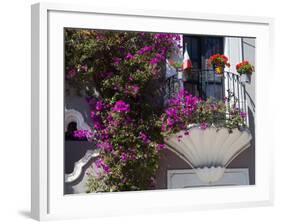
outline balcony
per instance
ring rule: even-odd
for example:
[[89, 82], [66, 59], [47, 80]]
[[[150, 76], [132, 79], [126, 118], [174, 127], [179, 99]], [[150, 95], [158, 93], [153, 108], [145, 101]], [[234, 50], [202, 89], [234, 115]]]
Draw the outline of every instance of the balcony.
[[178, 91], [178, 90], [183, 88], [191, 94], [199, 97], [205, 100], [210, 97], [215, 100], [225, 100], [228, 107], [233, 106], [231, 105], [236, 104], [240, 112], [244, 112], [246, 114], [245, 119], [245, 123], [249, 126], [248, 113], [248, 105], [250, 104], [255, 111], [255, 105], [249, 94], [246, 89], [246, 84], [241, 79], [240, 75], [231, 72], [225, 71], [222, 76], [217, 76], [213, 70], [209, 69], [193, 69], [187, 74], [186, 74], [181, 78], [178, 77], [178, 73], [166, 79], [165, 92], [166, 93], [165, 98], [167, 99], [175, 95]]
[[[211, 183], [216, 182], [221, 179], [224, 174], [225, 168], [240, 154], [245, 150], [250, 148], [253, 137], [249, 126], [248, 105], [251, 104], [254, 111], [254, 104], [251, 100], [250, 96], [247, 91], [245, 83], [241, 81], [240, 76], [231, 72], [225, 71], [220, 77], [212, 70], [202, 70], [194, 69], [182, 77], [178, 77], [178, 74], [169, 77], [166, 81], [166, 99], [172, 97], [177, 93], [179, 89], [184, 89], [188, 92], [199, 97], [204, 100], [211, 98], [215, 101], [224, 100], [226, 105], [227, 111], [225, 116], [227, 117], [231, 107], [235, 107], [241, 113], [245, 114], [245, 128], [241, 129], [235, 129], [230, 132], [227, 128], [218, 128], [211, 126], [204, 130], [200, 130], [199, 124], [192, 124], [189, 128], [189, 135], [185, 136], [180, 132], [166, 138], [165, 142], [170, 150], [176, 154], [190, 165], [201, 180], [206, 183]], [[180, 142], [177, 136], [184, 136]]]

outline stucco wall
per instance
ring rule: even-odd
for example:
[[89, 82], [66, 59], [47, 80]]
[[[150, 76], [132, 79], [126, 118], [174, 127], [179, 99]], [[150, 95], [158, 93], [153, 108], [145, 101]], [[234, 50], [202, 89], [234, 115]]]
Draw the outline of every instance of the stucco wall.
[[[251, 77], [251, 83], [246, 83], [245, 86], [247, 93], [248, 93], [247, 98], [248, 113], [249, 125], [250, 130], [253, 136], [253, 140], [252, 142], [251, 149], [250, 149], [252, 153], [251, 158], [256, 156], [255, 155], [255, 110], [256, 112], [255, 103], [255, 89], [256, 75], [257, 75], [254, 71]], [[248, 60], [251, 64], [256, 65], [255, 61], [256, 39], [254, 38], [243, 38], [241, 39], [242, 47], [242, 56], [243, 60]], [[253, 180], [252, 183], [255, 179], [254, 171], [255, 169], [255, 161], [253, 158], [252, 162], [252, 166], [250, 170], [250, 176]]]

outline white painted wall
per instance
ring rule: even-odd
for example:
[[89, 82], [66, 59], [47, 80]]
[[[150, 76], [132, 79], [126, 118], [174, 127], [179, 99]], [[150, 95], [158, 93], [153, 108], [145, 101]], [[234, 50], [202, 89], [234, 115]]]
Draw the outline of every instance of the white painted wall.
[[231, 72], [236, 73], [235, 65], [240, 62], [242, 61], [242, 51], [241, 38], [233, 37], [225, 37], [224, 40], [224, 54], [229, 58], [229, 62], [231, 65], [232, 66], [228, 69], [227, 67], [227, 70]]
[[[231, 37], [224, 37], [224, 54], [229, 58], [230, 68], [225, 67], [227, 68], [224, 70], [237, 74], [236, 67], [237, 64], [244, 60], [248, 60], [248, 61], [255, 66], [255, 57], [256, 53], [255, 44], [256, 40], [253, 38]], [[245, 88], [248, 94], [244, 96], [244, 92], [242, 88], [238, 87], [235, 85], [228, 85], [228, 79], [225, 79], [225, 94], [227, 97], [227, 87], [230, 86], [230, 91], [235, 92], [235, 96], [239, 96], [240, 100], [240, 105], [241, 109], [246, 104], [245, 112], [248, 114], [249, 109], [254, 110], [251, 105], [250, 101], [255, 103], [255, 73], [253, 73], [251, 83], [245, 84]], [[249, 116], [246, 120], [249, 126]]]

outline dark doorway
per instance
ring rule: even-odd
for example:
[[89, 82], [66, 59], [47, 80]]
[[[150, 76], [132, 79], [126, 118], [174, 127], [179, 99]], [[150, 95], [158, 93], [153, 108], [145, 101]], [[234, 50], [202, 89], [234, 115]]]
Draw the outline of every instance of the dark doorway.
[[194, 95], [199, 96], [203, 98], [212, 97], [216, 99], [222, 99], [223, 95], [223, 78], [219, 77], [216, 77], [214, 73], [211, 68], [209, 68], [207, 63], [210, 56], [217, 53], [223, 54], [224, 49], [223, 46], [223, 37], [211, 36], [203, 36], [187, 35], [183, 35], [183, 44], [184, 48], [186, 47], [192, 62], [192, 69], [190, 73], [186, 75], [187, 77], [184, 84], [184, 88], [189, 92]]

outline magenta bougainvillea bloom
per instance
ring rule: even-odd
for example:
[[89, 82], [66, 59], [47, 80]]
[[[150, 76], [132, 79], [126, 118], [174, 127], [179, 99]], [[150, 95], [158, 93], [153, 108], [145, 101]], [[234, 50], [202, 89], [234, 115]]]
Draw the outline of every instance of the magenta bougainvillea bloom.
[[134, 57], [130, 52], [126, 55], [125, 59], [130, 60], [128, 59], [133, 59]]
[[136, 52], [139, 54], [143, 54], [152, 50], [154, 48], [151, 46], [145, 46]]
[[94, 129], [98, 130], [102, 130], [104, 127], [102, 123], [101, 118], [97, 113], [96, 111], [91, 111], [91, 117], [93, 124]]
[[150, 141], [149, 137], [147, 136], [148, 135], [143, 132], [140, 132], [139, 134], [139, 138], [143, 143], [148, 144]]
[[162, 129], [161, 127], [162, 132], [169, 132], [173, 130], [171, 129], [184, 129], [186, 128], [186, 124], [188, 120], [190, 115], [197, 109], [197, 106], [200, 101], [198, 97], [190, 95], [186, 91], [182, 90], [180, 90], [175, 97], [171, 98], [167, 100], [167, 109], [166, 109], [164, 114], [162, 117], [163, 122], [162, 123]]
[[100, 143], [99, 144], [98, 142], [97, 147], [101, 149], [109, 152], [112, 151], [113, 147], [112, 146], [109, 142], [105, 141]]
[[112, 109], [112, 111], [117, 112], [129, 112], [130, 110], [130, 105], [121, 100], [120, 100], [118, 101], [117, 101]]
[[110, 167], [106, 164], [105, 163], [102, 167], [105, 172], [108, 173], [110, 172]]
[[103, 105], [102, 100], [101, 102], [100, 100], [96, 102], [95, 108], [98, 112], [99, 111], [103, 109]]
[[174, 40], [178, 40], [178, 41], [180, 40], [180, 36], [179, 34], [175, 34], [161, 33], [156, 33], [158, 34], [154, 34], [154, 38], [157, 39], [163, 39]]
[[[236, 104], [234, 104], [230, 107], [226, 106], [226, 101], [215, 101], [212, 99], [202, 100], [197, 97], [187, 93], [186, 91], [180, 90], [176, 96], [168, 99], [166, 103], [167, 107], [165, 111], [161, 117], [162, 125], [161, 130], [163, 135], [167, 136], [171, 134], [175, 134], [183, 130], [185, 135], [189, 135], [188, 128], [194, 125], [198, 125], [200, 129], [204, 130], [211, 126], [214, 126], [218, 128], [223, 127], [227, 127], [230, 131], [234, 128], [240, 128], [244, 126], [244, 118], [247, 114], [239, 111]], [[177, 136], [179, 142], [183, 136]], [[230, 115], [227, 117], [224, 115], [228, 113]], [[228, 98], [227, 102], [230, 102]]]
[[138, 85], [128, 85], [126, 88], [125, 92], [133, 96], [134, 96], [138, 95], [140, 88]]
[[164, 60], [165, 58], [164, 54], [163, 56], [164, 53], [165, 54], [165, 52], [161, 52], [163, 53], [163, 54], [159, 54], [161, 53], [157, 53], [156, 52], [155, 57], [151, 58], [150, 62], [149, 63], [153, 65], [153, 64], [157, 64], [159, 62]]
[[157, 64], [160, 60], [157, 58], [155, 57], [151, 59], [149, 63], [152, 65]]
[[73, 133], [73, 137], [77, 138], [78, 139], [86, 139], [84, 138], [90, 139], [93, 135], [94, 134], [90, 131], [88, 130], [78, 129], [80, 130], [75, 130]]
[[78, 71], [74, 68], [72, 68], [68, 70], [66, 76], [67, 79], [71, 79], [72, 78], [75, 76], [76, 76], [77, 72]]
[[200, 123], [200, 126], [199, 127], [204, 130], [208, 128], [208, 123], [204, 122]]
[[122, 161], [126, 161], [128, 158], [127, 154], [123, 152], [123, 154], [122, 152], [120, 158], [121, 160]]
[[121, 63], [122, 59], [118, 57], [113, 57], [113, 62], [115, 65], [119, 65]]
[[160, 151], [164, 150], [166, 147], [166, 145], [164, 144], [157, 144], [157, 150]]
[[240, 116], [243, 118], [245, 118], [247, 114], [244, 112], [240, 112]]
[[102, 164], [103, 164], [103, 160], [100, 158], [99, 158], [95, 161], [95, 165], [99, 168], [101, 168]]
[[98, 168], [102, 168], [106, 173], [109, 173], [110, 172], [110, 168], [109, 165], [106, 164], [102, 158], [98, 158], [95, 162], [95, 163]]

